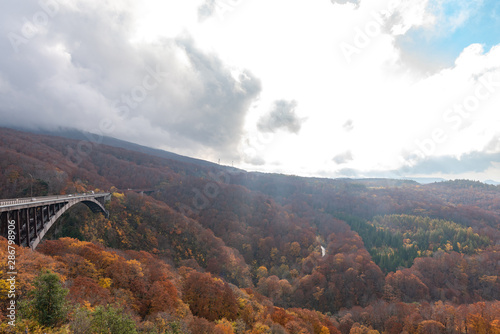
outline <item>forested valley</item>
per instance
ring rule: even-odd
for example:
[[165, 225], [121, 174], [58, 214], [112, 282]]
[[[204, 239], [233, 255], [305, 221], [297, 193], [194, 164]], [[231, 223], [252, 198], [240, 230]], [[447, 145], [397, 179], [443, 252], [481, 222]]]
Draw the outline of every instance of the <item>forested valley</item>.
[[[14, 333], [53, 333], [287, 333], [291, 334], [366, 333], [500, 333], [500, 187], [469, 180], [457, 180], [423, 185], [410, 180], [368, 179], [325, 179], [250, 172], [216, 164], [180, 161], [109, 146], [93, 141], [80, 141], [1, 128], [0, 133], [0, 198], [13, 198], [46, 195], [109, 191], [113, 197], [106, 205], [110, 215], [109, 219], [79, 204], [63, 215], [35, 251], [17, 247], [18, 278], [16, 299], [20, 308]], [[6, 320], [8, 281], [6, 260], [1, 262], [0, 283], [1, 332], [10, 333]], [[62, 296], [56, 301], [61, 308], [50, 317], [39, 307], [48, 283]], [[1, 238], [1, 259], [7, 259], [7, 240]]]

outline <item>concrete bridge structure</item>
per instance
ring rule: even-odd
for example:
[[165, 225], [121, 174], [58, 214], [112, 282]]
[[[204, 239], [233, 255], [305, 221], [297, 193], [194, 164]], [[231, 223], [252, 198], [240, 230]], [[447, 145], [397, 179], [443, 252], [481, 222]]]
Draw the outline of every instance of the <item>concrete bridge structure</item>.
[[107, 218], [109, 215], [103, 204], [111, 199], [111, 193], [100, 193], [92, 194], [88, 193], [86, 194], [75, 194], [29, 198], [7, 199], [0, 199], [0, 236], [8, 238], [9, 234], [14, 236], [14, 240], [17, 245], [28, 247], [35, 249], [45, 235], [60, 216], [75, 204], [82, 203], [89, 207], [94, 212], [102, 212]]

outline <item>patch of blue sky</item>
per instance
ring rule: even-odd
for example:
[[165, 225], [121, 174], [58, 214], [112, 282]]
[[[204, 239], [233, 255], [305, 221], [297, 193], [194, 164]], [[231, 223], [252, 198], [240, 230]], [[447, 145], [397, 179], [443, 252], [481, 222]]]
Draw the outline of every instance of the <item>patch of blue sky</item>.
[[398, 39], [398, 44], [405, 52], [421, 59], [431, 59], [435, 63], [440, 63], [444, 65], [452, 65], [454, 61], [465, 48], [472, 44], [478, 43], [483, 45], [486, 52], [493, 46], [500, 44], [500, 0], [471, 0], [467, 1], [455, 0], [430, 0], [429, 8], [437, 20], [432, 27], [421, 27], [412, 29]]

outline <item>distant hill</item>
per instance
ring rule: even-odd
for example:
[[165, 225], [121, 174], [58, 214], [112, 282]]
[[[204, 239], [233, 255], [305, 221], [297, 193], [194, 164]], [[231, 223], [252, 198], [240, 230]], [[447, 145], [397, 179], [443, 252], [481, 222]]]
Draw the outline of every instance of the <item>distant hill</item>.
[[446, 181], [446, 179], [440, 178], [435, 178], [417, 177], [411, 177], [410, 179], [415, 181], [421, 184], [426, 184], [438, 182], [442, 182]]
[[133, 151], [155, 156], [187, 163], [196, 164], [196, 165], [209, 167], [217, 166], [234, 170], [238, 170], [232, 167], [219, 165], [215, 163], [200, 159], [185, 156], [159, 149], [153, 148], [106, 136], [100, 136], [96, 134], [75, 129], [63, 128], [51, 131], [38, 129], [37, 130], [17, 128], [17, 130], [39, 134], [62, 137], [70, 139], [94, 142], [98, 139], [100, 144], [102, 144]]

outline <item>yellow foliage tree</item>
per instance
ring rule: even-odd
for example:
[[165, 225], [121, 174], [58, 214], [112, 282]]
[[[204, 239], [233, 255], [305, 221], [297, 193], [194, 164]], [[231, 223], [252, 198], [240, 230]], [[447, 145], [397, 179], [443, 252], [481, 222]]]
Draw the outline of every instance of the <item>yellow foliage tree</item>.
[[258, 279], [265, 277], [269, 276], [268, 275], [268, 271], [266, 267], [264, 266], [260, 266], [257, 270], [257, 274], [256, 274]]
[[321, 334], [330, 334], [330, 332], [328, 328], [324, 326], [322, 326], [320, 333]]
[[270, 330], [269, 326], [266, 325], [261, 323], [262, 322], [257, 322], [254, 326], [253, 330], [252, 330], [251, 334], [266, 334], [270, 332]]
[[234, 334], [233, 327], [231, 323], [225, 318], [222, 319], [218, 321], [217, 322], [216, 328], [220, 331], [221, 334]]
[[109, 278], [100, 278], [99, 281], [99, 286], [101, 286], [103, 288], [109, 288], [111, 286], [112, 282], [113, 281]]
[[293, 257], [298, 257], [300, 254], [301, 248], [299, 243], [297, 242], [292, 242], [292, 243], [290, 247], [290, 255], [295, 256]]

